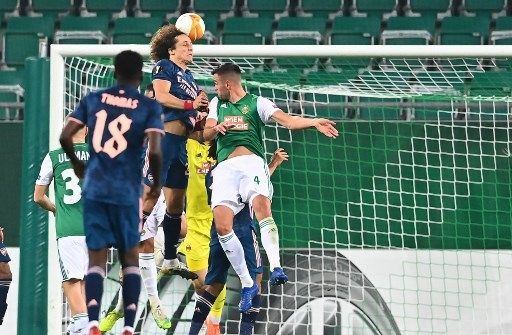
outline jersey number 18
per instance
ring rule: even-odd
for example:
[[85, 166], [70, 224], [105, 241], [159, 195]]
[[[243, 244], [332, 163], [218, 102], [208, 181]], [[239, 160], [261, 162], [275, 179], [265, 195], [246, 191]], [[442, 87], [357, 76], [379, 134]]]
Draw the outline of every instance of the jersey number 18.
[[107, 117], [107, 113], [104, 109], [95, 114], [97, 118], [92, 140], [94, 150], [98, 153], [102, 151], [109, 155], [112, 159], [124, 151], [127, 147], [127, 142], [123, 135], [125, 133], [130, 129], [132, 121], [124, 114], [117, 117], [108, 124], [108, 129], [112, 137], [105, 142], [103, 146], [101, 145]]

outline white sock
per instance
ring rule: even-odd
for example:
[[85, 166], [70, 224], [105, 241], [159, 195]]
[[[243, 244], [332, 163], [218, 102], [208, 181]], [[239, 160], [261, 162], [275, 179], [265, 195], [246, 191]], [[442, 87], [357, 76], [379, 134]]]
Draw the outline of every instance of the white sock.
[[119, 290], [117, 303], [114, 309], [117, 313], [124, 313], [124, 307], [122, 291], [122, 286], [120, 290]]
[[249, 273], [245, 259], [244, 250], [237, 236], [232, 231], [224, 236], [218, 235], [221, 246], [225, 252], [225, 253], [233, 268], [239, 277], [241, 281], [243, 287], [252, 287], [254, 283]]
[[80, 334], [84, 333], [89, 321], [87, 313], [81, 313], [73, 316], [74, 322], [73, 330], [70, 334]]
[[177, 267], [179, 264], [179, 260], [176, 258], [172, 259], [164, 259], [163, 264], [162, 262], [162, 267]]
[[261, 237], [262, 244], [266, 252], [270, 266], [271, 271], [277, 267], [281, 267], [280, 261], [280, 257], [279, 236], [277, 225], [272, 217], [267, 218], [263, 219], [259, 222]]
[[139, 263], [140, 273], [145, 287], [147, 292], [148, 298], [150, 301], [151, 306], [159, 305], [159, 301], [157, 289], [157, 272], [156, 265], [153, 253], [139, 253]]

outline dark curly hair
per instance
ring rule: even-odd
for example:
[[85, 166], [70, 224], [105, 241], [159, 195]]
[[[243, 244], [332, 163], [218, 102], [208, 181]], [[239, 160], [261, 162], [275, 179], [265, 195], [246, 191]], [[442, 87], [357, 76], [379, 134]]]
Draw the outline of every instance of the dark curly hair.
[[150, 55], [152, 60], [156, 62], [162, 59], [169, 59], [169, 49], [175, 49], [177, 41], [176, 37], [185, 33], [179, 30], [172, 24], [168, 24], [161, 27], [153, 36], [150, 42]]

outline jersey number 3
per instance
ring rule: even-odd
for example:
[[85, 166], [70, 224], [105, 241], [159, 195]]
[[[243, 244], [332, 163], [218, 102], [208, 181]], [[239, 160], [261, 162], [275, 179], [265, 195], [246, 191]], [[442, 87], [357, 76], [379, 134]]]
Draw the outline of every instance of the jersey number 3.
[[132, 121], [124, 114], [117, 117], [108, 124], [108, 129], [112, 137], [105, 142], [103, 146], [101, 145], [107, 117], [107, 113], [104, 109], [95, 114], [97, 118], [92, 140], [94, 150], [98, 153], [102, 151], [109, 155], [112, 159], [124, 151], [127, 147], [127, 142], [123, 135], [125, 133], [130, 129]]

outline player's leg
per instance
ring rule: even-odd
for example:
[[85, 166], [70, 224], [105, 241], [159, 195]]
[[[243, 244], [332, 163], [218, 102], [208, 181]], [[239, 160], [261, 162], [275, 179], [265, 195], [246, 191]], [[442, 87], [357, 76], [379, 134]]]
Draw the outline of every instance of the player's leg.
[[4, 316], [5, 316], [7, 308], [7, 296], [12, 280], [12, 274], [8, 262], [10, 262], [10, 258], [4, 245], [2, 241], [0, 241], [0, 325], [2, 325]]
[[239, 335], [252, 335], [254, 330], [255, 323], [260, 310], [261, 302], [261, 289], [262, 275], [261, 273], [256, 276], [256, 282], [259, 288], [259, 293], [253, 297], [251, 309], [246, 313], [241, 313], [241, 320], [240, 324]]
[[125, 325], [124, 330], [133, 332], [137, 308], [141, 287], [141, 279], [139, 267], [139, 263], [138, 246], [119, 250], [121, 263], [123, 274], [123, 283], [122, 287], [124, 306], [124, 315]]
[[86, 304], [89, 317], [89, 323], [90, 335], [100, 335], [99, 326], [99, 316], [103, 291], [103, 282], [106, 275], [105, 270], [107, 258], [107, 248], [102, 248], [100, 249], [89, 249], [89, 267], [88, 272], [85, 278]]

